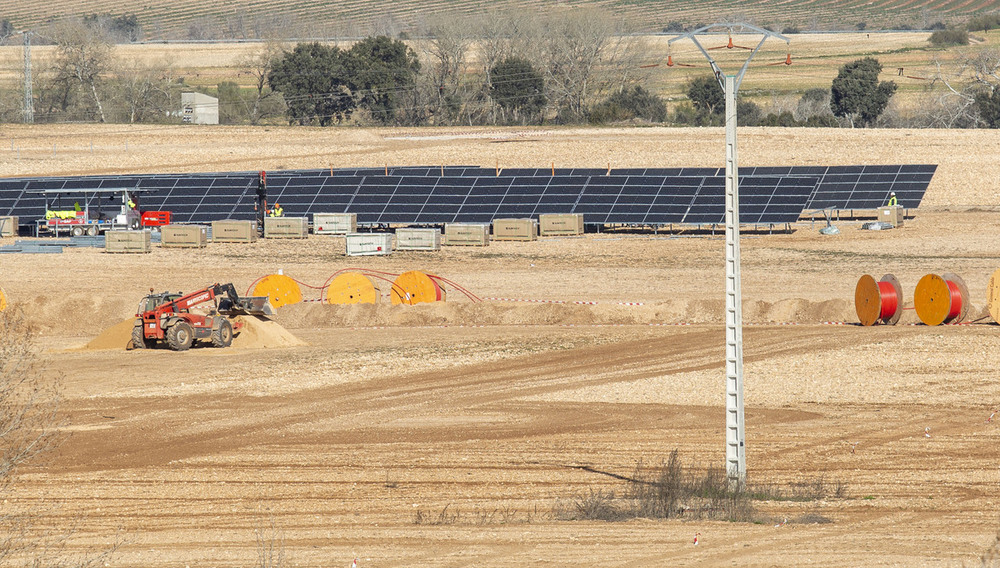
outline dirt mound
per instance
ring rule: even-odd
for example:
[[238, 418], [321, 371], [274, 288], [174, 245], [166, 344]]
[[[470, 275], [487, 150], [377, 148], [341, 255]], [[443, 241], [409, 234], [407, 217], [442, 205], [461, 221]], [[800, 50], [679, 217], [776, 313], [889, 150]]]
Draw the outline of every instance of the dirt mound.
[[[437, 302], [411, 306], [379, 304], [333, 305], [311, 303], [286, 306], [281, 309], [282, 322], [290, 328], [313, 328], [367, 326], [412, 327], [434, 325], [632, 325], [688, 323], [723, 323], [724, 300], [672, 301], [635, 306], [612, 304], [551, 304], [484, 302]], [[772, 303], [756, 301], [744, 303], [744, 319], [746, 323], [817, 323], [825, 321], [855, 321], [856, 317], [851, 303], [845, 300], [813, 302], [802, 299], [791, 299]]]
[[128, 321], [134, 322], [135, 305], [131, 302], [124, 303], [116, 296], [75, 292], [57, 295], [39, 295], [27, 298], [20, 304], [28, 318], [44, 333], [56, 332], [60, 334], [86, 336], [94, 333], [98, 330], [113, 325], [129, 316]]
[[243, 328], [234, 338], [232, 348], [246, 349], [276, 348], [302, 346], [307, 344], [296, 337], [281, 325], [274, 321], [263, 317], [251, 316], [239, 316], [234, 320], [243, 324]]
[[136, 321], [135, 317], [125, 319], [105, 330], [99, 335], [81, 348], [83, 350], [89, 350], [126, 349], [130, 347], [132, 330]]
[[[301, 346], [306, 344], [276, 322], [268, 319], [251, 316], [240, 316], [234, 319], [243, 323], [243, 328], [233, 339], [232, 348], [241, 349], [252, 349], [275, 348]], [[93, 350], [126, 349], [130, 347], [132, 331], [136, 318], [132, 317], [124, 320], [106, 329], [98, 336], [79, 349], [88, 351]]]

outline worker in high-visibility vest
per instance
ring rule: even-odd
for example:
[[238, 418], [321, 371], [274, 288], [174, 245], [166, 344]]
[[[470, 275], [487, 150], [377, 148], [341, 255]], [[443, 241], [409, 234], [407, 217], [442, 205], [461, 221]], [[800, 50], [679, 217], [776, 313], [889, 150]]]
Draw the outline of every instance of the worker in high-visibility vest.
[[283, 208], [277, 203], [275, 203], [274, 207], [271, 211], [271, 216], [274, 217], [282, 217], [283, 215]]
[[890, 207], [894, 207], [898, 205], [897, 197], [896, 196], [895, 192], [891, 192], [890, 195], [887, 205]]

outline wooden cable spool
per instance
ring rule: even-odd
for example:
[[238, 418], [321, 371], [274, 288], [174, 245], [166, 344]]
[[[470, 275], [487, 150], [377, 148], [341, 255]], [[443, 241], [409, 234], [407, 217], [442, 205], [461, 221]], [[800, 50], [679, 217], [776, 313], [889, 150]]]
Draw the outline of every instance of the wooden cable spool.
[[298, 303], [302, 301], [302, 294], [299, 285], [295, 280], [288, 276], [280, 274], [271, 274], [259, 280], [253, 290], [251, 295], [256, 296], [268, 296], [271, 304], [274, 308]]
[[903, 295], [901, 286], [895, 276], [891, 274], [885, 274], [878, 283], [872, 276], [866, 274], [861, 277], [856, 285], [855, 296], [855, 302], [857, 314], [862, 325], [871, 326], [880, 323], [894, 325], [899, 321], [903, 307]]
[[363, 274], [355, 272], [346, 272], [339, 275], [331, 281], [326, 290], [326, 303], [331, 304], [379, 303], [380, 292], [371, 278]]
[[445, 301], [447, 292], [433, 279], [421, 271], [408, 271], [399, 275], [393, 283], [390, 296], [392, 305], [404, 304], [409, 305], [426, 302]]
[[1000, 269], [998, 269], [991, 275], [987, 289], [987, 303], [988, 311], [995, 321], [1000, 322]]
[[914, 306], [919, 318], [925, 325], [932, 326], [940, 325], [944, 323], [959, 323], [964, 320], [968, 313], [970, 305], [968, 288], [960, 277], [952, 273], [945, 273], [939, 276], [934, 274], [926, 275], [920, 279], [914, 293]]

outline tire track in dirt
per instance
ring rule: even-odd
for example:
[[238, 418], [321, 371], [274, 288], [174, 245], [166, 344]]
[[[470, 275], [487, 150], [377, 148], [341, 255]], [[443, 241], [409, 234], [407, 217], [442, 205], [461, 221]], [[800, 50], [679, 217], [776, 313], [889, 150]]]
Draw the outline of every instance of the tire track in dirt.
[[[497, 439], [579, 431], [597, 432], [644, 422], [649, 416], [648, 405], [623, 406], [623, 411], [608, 413], [600, 405], [570, 404], [537, 405], [522, 398], [567, 389], [627, 381], [710, 368], [721, 368], [722, 335], [717, 330], [692, 330], [654, 338], [526, 356], [502, 362], [459, 367], [443, 371], [385, 377], [367, 381], [312, 389], [281, 397], [197, 395], [178, 397], [72, 401], [66, 410], [77, 417], [110, 416], [121, 417], [110, 423], [79, 424], [86, 428], [74, 434], [73, 444], [64, 448], [58, 462], [59, 467], [83, 471], [156, 465], [200, 455], [233, 451], [241, 447], [292, 444], [334, 444], [402, 440], [453, 441], [474, 438]], [[820, 349], [838, 347], [850, 334], [840, 332], [841, 340], [824, 344], [816, 339], [830, 335], [831, 329], [779, 328], [754, 330], [748, 343], [753, 344], [751, 360], [796, 352], [808, 344]], [[431, 419], [426, 427], [394, 426], [393, 421], [439, 415], [461, 415], [439, 426]], [[461, 420], [462, 414], [487, 415], [485, 422]]]

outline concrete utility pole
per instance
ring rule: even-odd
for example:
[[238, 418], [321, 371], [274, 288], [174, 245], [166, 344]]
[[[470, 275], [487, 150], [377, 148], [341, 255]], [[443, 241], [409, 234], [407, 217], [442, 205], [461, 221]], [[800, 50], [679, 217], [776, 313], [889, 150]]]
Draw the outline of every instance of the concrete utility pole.
[[31, 62], [31, 31], [25, 31], [23, 34], [24, 58], [24, 122], [28, 124], [33, 123], [34, 116], [33, 105], [32, 79]]
[[[739, 87], [752, 59], [768, 38], [773, 37], [789, 42], [784, 36], [747, 24], [720, 23], [709, 25], [670, 39], [668, 45], [682, 39], [691, 39], [708, 61], [725, 93], [726, 171], [725, 189], [726, 253], [726, 305], [725, 309], [726, 329], [726, 468], [730, 489], [742, 488], [746, 481], [744, 403], [743, 390], [743, 356], [739, 216], [739, 197], [737, 143], [737, 108], [736, 99]], [[729, 44], [715, 49], [746, 49], [752, 51], [736, 75], [726, 75], [710, 54], [699, 42], [696, 35], [721, 28], [729, 31]], [[742, 34], [747, 30], [764, 36], [754, 49], [733, 45], [732, 36], [734, 28], [739, 28]]]

